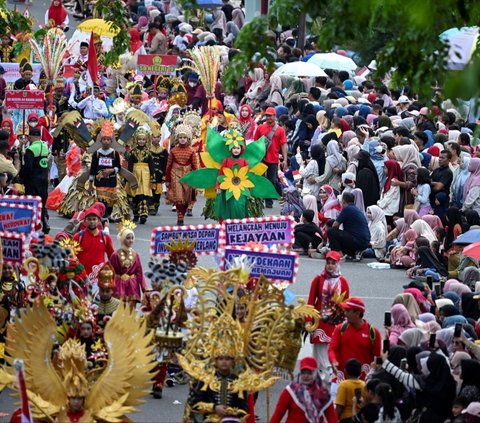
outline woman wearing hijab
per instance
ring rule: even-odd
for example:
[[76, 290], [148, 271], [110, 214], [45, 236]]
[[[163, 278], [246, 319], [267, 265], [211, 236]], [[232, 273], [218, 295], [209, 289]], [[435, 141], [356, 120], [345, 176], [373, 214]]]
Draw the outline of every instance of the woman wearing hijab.
[[423, 219], [431, 228], [434, 231], [434, 233], [437, 228], [443, 228], [443, 225], [440, 218], [439, 217], [435, 215], [427, 214], [422, 217], [422, 221]]
[[480, 216], [477, 211], [470, 209], [468, 209], [463, 211], [464, 216], [465, 216], [468, 229], [468, 230], [473, 229], [480, 229]]
[[413, 222], [410, 229], [414, 229], [417, 234], [417, 237], [423, 237], [427, 239], [430, 243], [437, 240], [435, 233], [431, 228], [424, 220], [420, 219], [418, 219]]
[[440, 321], [442, 325], [442, 328], [447, 328], [455, 326], [455, 324], [459, 323], [463, 325], [469, 324], [467, 320], [454, 305], [449, 304], [442, 306], [439, 310]]
[[392, 152], [395, 159], [399, 162], [404, 174], [404, 178], [403, 182], [393, 182], [394, 184], [398, 184], [402, 191], [402, 198], [401, 211], [407, 205], [414, 205], [415, 199], [411, 192], [412, 188], [416, 188], [417, 184], [416, 177], [416, 171], [421, 165], [420, 157], [417, 148], [412, 145], [400, 145], [392, 148]]
[[445, 267], [442, 263], [440, 263], [434, 254], [429, 247], [425, 246], [420, 246], [417, 250], [417, 263], [416, 274], [424, 276], [432, 276], [434, 281], [438, 282], [440, 279], [440, 277], [444, 277], [448, 275], [447, 269]]
[[329, 166], [328, 167], [332, 170], [330, 176], [328, 176], [328, 168], [325, 168], [326, 172], [325, 178], [329, 178], [323, 183], [329, 185], [333, 187], [338, 187], [341, 181], [340, 175], [344, 173], [346, 169], [347, 165], [346, 160], [340, 152], [340, 147], [338, 141], [334, 140], [328, 141], [326, 152], [326, 161]]
[[284, 104], [282, 92], [282, 81], [280, 75], [275, 75], [270, 76], [270, 92], [266, 102], [271, 105], [275, 105], [276, 106]]
[[386, 248], [387, 224], [383, 210], [379, 207], [374, 205], [367, 207], [367, 214], [368, 226], [370, 233], [370, 248], [367, 248], [363, 253], [363, 257], [368, 258], [375, 258], [379, 260], [385, 258]]
[[403, 172], [398, 162], [393, 160], [387, 160], [385, 163], [385, 172], [387, 176], [381, 196], [378, 202], [378, 206], [383, 209], [389, 225], [393, 225], [393, 216], [399, 212], [400, 208], [401, 195], [399, 186], [392, 184], [392, 180], [403, 181]]
[[393, 301], [392, 306], [396, 304], [400, 304], [404, 305], [408, 312], [412, 320], [414, 322], [421, 313], [419, 306], [412, 294], [408, 293], [403, 293], [396, 296]]
[[333, 402], [328, 389], [324, 386], [317, 368], [317, 361], [312, 357], [304, 357], [300, 363], [300, 373], [296, 376], [295, 380], [286, 387], [281, 393], [275, 410], [270, 420], [270, 423], [279, 423], [283, 420], [284, 415], [288, 413], [285, 423], [335, 423], [338, 421]]
[[477, 360], [469, 359], [463, 359], [460, 364], [461, 369], [461, 373], [460, 377], [462, 381], [460, 390], [459, 395], [464, 398], [469, 402], [480, 402], [480, 364]]
[[136, 56], [140, 54], [146, 54], [146, 51], [142, 41], [140, 39], [140, 35], [138, 29], [134, 27], [133, 27], [129, 29], [130, 39], [130, 50], [131, 54]]
[[426, 340], [425, 334], [418, 328], [413, 325], [413, 327], [403, 330], [401, 334], [398, 336], [397, 341], [398, 345], [408, 348], [415, 346], [420, 346], [422, 342]]
[[469, 293], [472, 292], [470, 288], [466, 285], [462, 283], [455, 279], [448, 279], [445, 284], [444, 287], [443, 292], [445, 293], [449, 292], [453, 292], [460, 296], [465, 293]]
[[453, 243], [457, 237], [463, 233], [463, 228], [462, 217], [459, 209], [455, 207], [450, 207], [446, 212], [445, 219], [447, 226], [446, 236], [444, 242], [444, 250], [447, 257], [452, 254], [459, 252], [459, 247], [454, 245]]
[[45, 25], [50, 27], [50, 21], [53, 21], [55, 27], [60, 28], [64, 30], [68, 27], [69, 19], [67, 11], [63, 5], [61, 0], [52, 0], [50, 5], [45, 14]]
[[319, 196], [321, 208], [318, 214], [318, 218], [320, 222], [320, 227], [322, 230], [323, 239], [327, 239], [326, 229], [327, 229], [326, 225], [328, 221], [336, 219], [340, 213], [342, 209], [341, 205], [338, 200], [333, 189], [330, 185], [324, 184], [320, 189]]
[[399, 246], [393, 248], [390, 255], [390, 263], [393, 268], [409, 268], [414, 264], [416, 259], [415, 252], [415, 242], [418, 236], [414, 229], [409, 229], [404, 233]]
[[356, 187], [362, 190], [365, 204], [366, 207], [373, 205], [376, 205], [380, 197], [380, 185], [377, 173], [375, 167], [371, 161], [369, 153], [361, 149], [357, 155], [358, 164], [356, 178]]
[[317, 197], [313, 195], [309, 194], [306, 195], [302, 197], [303, 205], [305, 210], [311, 210], [314, 212], [313, 223], [318, 226], [320, 226], [320, 223], [318, 214], [318, 206]]
[[464, 197], [463, 210], [474, 210], [480, 214], [480, 158], [475, 157], [470, 160], [468, 167], [468, 171], [471, 173], [465, 182], [464, 187]]
[[460, 155], [458, 162], [458, 167], [454, 170], [453, 175], [453, 179], [450, 190], [450, 197], [451, 205], [455, 207], [461, 208], [463, 206], [464, 198], [464, 186], [466, 181], [470, 175], [468, 168], [471, 157], [468, 153], [462, 152]]
[[388, 360], [384, 360], [382, 367], [409, 389], [414, 389], [416, 393], [416, 409], [419, 423], [431, 423], [442, 422], [450, 416], [451, 412], [451, 405], [456, 393], [456, 384], [451, 374], [447, 359], [441, 354], [433, 352], [427, 357], [426, 366], [429, 375], [416, 375], [403, 371]]
[[240, 125], [240, 129], [248, 145], [248, 142], [253, 140], [254, 135], [257, 125], [252, 115], [252, 108], [247, 104], [243, 104], [240, 108], [238, 120]]
[[9, 146], [9, 150], [10, 150], [15, 146], [17, 139], [13, 126], [13, 122], [11, 118], [4, 118], [1, 123], [1, 129], [7, 132], [8, 132], [9, 136], [8, 141]]
[[302, 193], [305, 195], [313, 195], [316, 199], [319, 193], [320, 187], [323, 184], [317, 181], [322, 179], [328, 165], [326, 161], [325, 152], [321, 144], [316, 144], [311, 150], [311, 159], [305, 167], [304, 162], [302, 162], [300, 166], [299, 173], [303, 180], [303, 186]]
[[241, 29], [245, 24], [245, 17], [243, 12], [241, 8], [235, 8], [232, 12], [232, 20], [238, 28], [239, 29]]
[[407, 310], [403, 304], [395, 304], [391, 309], [392, 322], [393, 324], [391, 328], [387, 328], [388, 338], [390, 342], [390, 345], [397, 345], [398, 340], [402, 333], [408, 329], [415, 328], [415, 325], [412, 320]]
[[417, 288], [411, 287], [406, 289], [405, 288], [404, 293], [408, 293], [412, 295], [417, 303], [420, 309], [421, 313], [425, 313], [430, 311], [432, 304], [433, 306], [433, 301], [430, 295], [425, 296], [421, 290]]
[[450, 357], [450, 363], [452, 375], [457, 383], [457, 396], [462, 386], [462, 382], [461, 375], [462, 371], [461, 362], [464, 360], [470, 360], [471, 356], [467, 352], [461, 351], [457, 351]]

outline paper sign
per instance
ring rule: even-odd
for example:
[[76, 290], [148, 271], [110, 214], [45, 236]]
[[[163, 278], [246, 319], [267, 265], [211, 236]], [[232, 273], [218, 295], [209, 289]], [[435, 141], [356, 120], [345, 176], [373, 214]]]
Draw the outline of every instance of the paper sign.
[[10, 232], [0, 232], [0, 236], [2, 249], [3, 259], [4, 263], [22, 264], [25, 257], [26, 247], [25, 238], [23, 234], [19, 234]]
[[2, 202], [0, 204], [0, 231], [4, 231], [22, 233], [29, 233], [34, 231], [35, 221], [35, 211], [32, 206]]
[[42, 202], [41, 197], [37, 196], [25, 195], [6, 195], [1, 198], [2, 201], [12, 204], [19, 204], [27, 206], [33, 207], [35, 214], [35, 224], [39, 224], [41, 222]]
[[194, 251], [196, 254], [205, 255], [213, 254], [218, 251], [220, 242], [220, 233], [221, 229], [220, 225], [197, 225], [195, 226], [163, 226], [155, 228], [152, 232], [150, 251], [152, 255], [168, 255], [169, 251], [167, 250], [166, 245], [170, 245], [171, 241], [175, 242], [180, 239], [184, 240], [195, 241]]
[[270, 217], [259, 218], [233, 219], [228, 219], [222, 222], [222, 238], [224, 238], [225, 245], [238, 246], [244, 245], [248, 243], [257, 243], [267, 245], [275, 244], [276, 245], [291, 245], [293, 241], [293, 229], [295, 222], [292, 216], [268, 216]]
[[137, 69], [140, 74], [147, 75], [169, 75], [175, 72], [177, 63], [177, 56], [173, 55], [160, 55], [149, 54], [145, 55], [138, 55], [137, 62]]
[[7, 90], [5, 97], [5, 105], [7, 109], [27, 110], [28, 109], [44, 109], [45, 95], [44, 91], [40, 90]]
[[223, 262], [223, 269], [228, 270], [234, 258], [245, 254], [251, 262], [255, 264], [249, 276], [258, 278], [262, 274], [269, 279], [277, 281], [287, 281], [291, 283], [295, 281], [296, 275], [298, 271], [298, 254], [293, 252], [280, 252], [268, 250], [264, 251], [256, 251], [243, 247], [229, 247], [227, 246], [224, 251]]
[[[13, 84], [16, 80], [21, 78], [19, 71], [19, 63], [0, 63], [0, 64], [4, 69], [6, 73], [2, 75], [7, 84]], [[32, 64], [33, 72], [32, 80], [34, 83], [38, 83], [40, 74], [42, 68], [41, 64]], [[42, 108], [43, 110], [43, 105]]]

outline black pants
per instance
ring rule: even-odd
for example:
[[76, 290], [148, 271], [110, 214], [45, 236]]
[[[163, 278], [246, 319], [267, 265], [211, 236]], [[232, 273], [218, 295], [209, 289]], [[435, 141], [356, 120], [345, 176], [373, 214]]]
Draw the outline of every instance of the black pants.
[[[282, 195], [282, 187], [278, 178], [278, 164], [267, 163], [263, 162], [267, 167], [266, 174], [265, 172], [265, 177], [272, 183], [275, 188], [275, 189], [280, 196]], [[271, 206], [273, 203], [273, 199], [266, 199], [265, 202], [267, 206]]]
[[368, 245], [363, 245], [356, 240], [351, 234], [343, 230], [336, 228], [329, 228], [327, 232], [330, 248], [335, 251], [340, 251], [349, 256], [354, 256], [356, 252], [362, 251], [368, 247]]
[[320, 243], [323, 240], [319, 237], [317, 236], [312, 236], [308, 233], [298, 231], [295, 232], [295, 237], [294, 248], [301, 248], [305, 251], [308, 251], [309, 245], [311, 244], [313, 248], [317, 248]]
[[34, 180], [35, 183], [32, 185], [25, 185], [25, 195], [39, 196], [42, 201], [42, 211], [41, 220], [44, 233], [49, 234], [49, 226], [48, 222], [49, 218], [46, 203], [48, 195], [48, 180], [41, 181], [37, 180]]

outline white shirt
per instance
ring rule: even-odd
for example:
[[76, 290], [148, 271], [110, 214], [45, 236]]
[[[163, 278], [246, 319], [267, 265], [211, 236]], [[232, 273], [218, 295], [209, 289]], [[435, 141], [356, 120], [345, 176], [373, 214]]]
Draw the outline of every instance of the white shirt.
[[95, 96], [91, 95], [86, 98], [77, 104], [78, 109], [83, 110], [83, 114], [86, 119], [96, 119], [108, 116], [108, 111], [106, 105], [104, 101], [94, 97]]

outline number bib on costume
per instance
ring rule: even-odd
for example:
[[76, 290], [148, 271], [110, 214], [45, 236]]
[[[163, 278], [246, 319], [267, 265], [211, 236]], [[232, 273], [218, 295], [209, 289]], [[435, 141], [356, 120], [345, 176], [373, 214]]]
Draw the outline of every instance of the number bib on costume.
[[112, 167], [113, 165], [113, 159], [108, 157], [100, 157], [99, 160], [99, 165], [105, 167]]

